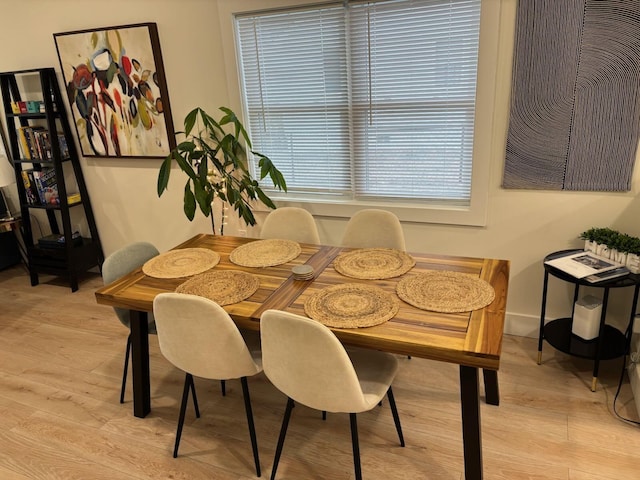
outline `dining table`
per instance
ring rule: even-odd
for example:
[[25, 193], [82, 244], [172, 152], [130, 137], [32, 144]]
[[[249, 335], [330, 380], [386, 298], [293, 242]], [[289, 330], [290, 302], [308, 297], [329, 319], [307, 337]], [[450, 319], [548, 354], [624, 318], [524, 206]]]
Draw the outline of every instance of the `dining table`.
[[[498, 373], [500, 361], [510, 266], [509, 260], [409, 252], [416, 263], [408, 272], [398, 277], [375, 280], [347, 278], [337, 271], [333, 264], [340, 255], [356, 249], [327, 245], [300, 244], [300, 253], [296, 258], [279, 265], [263, 267], [244, 267], [230, 261], [230, 254], [239, 247], [260, 239], [206, 234], [198, 234], [172, 249], [206, 249], [218, 253], [219, 261], [212, 270], [238, 270], [250, 273], [259, 279], [259, 288], [245, 300], [223, 306], [240, 329], [259, 331], [261, 314], [273, 308], [305, 316], [305, 301], [325, 288], [346, 283], [362, 283], [375, 286], [395, 295], [398, 282], [404, 277], [427, 272], [460, 272], [482, 280], [492, 287], [495, 296], [489, 305], [466, 312], [447, 313], [425, 310], [400, 300], [396, 315], [384, 323], [364, 328], [331, 328], [343, 345], [372, 349], [407, 356], [457, 364], [459, 368], [460, 398], [465, 480], [481, 480], [483, 476], [480, 405], [480, 370], [483, 374], [485, 402], [497, 407], [499, 403]], [[148, 329], [147, 314], [153, 310], [153, 300], [160, 293], [175, 291], [187, 279], [183, 278], [159, 278], [144, 274], [142, 267], [97, 290], [95, 294], [97, 303], [130, 310], [131, 323], [133, 394], [133, 412], [136, 417], [144, 417], [151, 412]], [[295, 279], [291, 269], [299, 265], [310, 265], [314, 272], [312, 278], [304, 280]]]

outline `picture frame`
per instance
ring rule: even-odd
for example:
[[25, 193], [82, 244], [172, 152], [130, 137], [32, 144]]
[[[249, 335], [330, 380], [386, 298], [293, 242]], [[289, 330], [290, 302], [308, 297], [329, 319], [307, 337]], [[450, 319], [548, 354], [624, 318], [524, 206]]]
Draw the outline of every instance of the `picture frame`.
[[129, 158], [165, 158], [176, 145], [175, 135], [157, 27], [156, 23], [151, 22], [57, 33], [53, 34], [70, 107], [73, 116], [82, 155], [86, 157]]

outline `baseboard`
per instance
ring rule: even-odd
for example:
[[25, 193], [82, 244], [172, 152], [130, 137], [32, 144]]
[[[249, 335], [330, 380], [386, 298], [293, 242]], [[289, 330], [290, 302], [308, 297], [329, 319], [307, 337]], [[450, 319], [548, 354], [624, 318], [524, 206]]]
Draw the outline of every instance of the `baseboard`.
[[505, 317], [504, 334], [535, 338], [538, 338], [539, 334], [540, 316], [535, 316], [509, 313], [507, 312]]

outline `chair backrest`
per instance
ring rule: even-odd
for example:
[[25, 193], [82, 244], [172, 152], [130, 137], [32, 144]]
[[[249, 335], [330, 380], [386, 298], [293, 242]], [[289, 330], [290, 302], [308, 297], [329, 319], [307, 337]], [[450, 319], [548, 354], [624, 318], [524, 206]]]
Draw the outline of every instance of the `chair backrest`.
[[312, 408], [332, 412], [356, 412], [366, 409], [364, 395], [354, 367], [343, 346], [330, 329], [315, 320], [286, 312], [275, 310], [267, 310], [262, 315], [260, 325], [263, 366], [265, 374], [274, 385], [278, 389], [294, 400]]
[[347, 224], [345, 230], [342, 241], [342, 246], [356, 248], [393, 248], [399, 250], [406, 251], [404, 234], [399, 220], [396, 215], [386, 210], [374, 209], [363, 209], [354, 214]]
[[237, 378], [254, 375], [262, 370], [261, 365], [255, 361], [235, 323], [221, 306], [209, 299], [193, 295], [177, 293], [163, 293], [156, 296], [153, 303], [153, 309], [160, 350], [167, 360], [182, 370], [198, 377], [221, 380]]
[[317, 226], [313, 217], [308, 211], [297, 207], [282, 207], [275, 210], [271, 211], [265, 219], [261, 228], [260, 237], [263, 239], [282, 239], [291, 240], [303, 243], [319, 244], [320, 240]]
[[[119, 249], [114, 252], [105, 259], [102, 266], [102, 275], [104, 284], [108, 284], [142, 266], [145, 262], [159, 254], [158, 249], [152, 244], [148, 242], [134, 242]], [[121, 308], [113, 308], [120, 320], [125, 326], [129, 327], [129, 311]]]

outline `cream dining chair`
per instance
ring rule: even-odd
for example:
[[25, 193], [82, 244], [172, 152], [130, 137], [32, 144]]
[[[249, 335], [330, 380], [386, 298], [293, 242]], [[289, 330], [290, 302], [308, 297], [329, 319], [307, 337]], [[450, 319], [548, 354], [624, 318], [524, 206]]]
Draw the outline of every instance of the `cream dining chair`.
[[167, 360], [186, 373], [174, 448], [173, 457], [177, 456], [190, 391], [192, 392], [197, 418], [199, 415], [193, 377], [221, 380], [240, 379], [242, 387], [247, 420], [257, 476], [261, 475], [256, 436], [247, 378], [262, 371], [260, 351], [250, 351], [240, 332], [231, 318], [221, 306], [210, 300], [199, 296], [177, 293], [161, 293], [154, 298], [153, 307], [160, 350]]
[[[119, 249], [108, 256], [103, 263], [102, 268], [102, 274], [104, 285], [108, 284], [142, 266], [145, 262], [159, 254], [159, 252], [155, 246], [147, 242], [134, 242]], [[120, 397], [120, 403], [124, 403], [124, 399], [128, 370], [129, 358], [131, 350], [131, 334], [129, 333], [127, 339]], [[130, 330], [130, 314], [128, 309], [113, 308], [120, 322]], [[152, 314], [148, 314], [148, 331], [152, 334], [156, 333], [155, 323]]]
[[265, 219], [261, 229], [260, 236], [263, 239], [284, 239], [296, 241], [301, 243], [320, 244], [320, 240], [317, 226], [313, 217], [308, 211], [297, 207], [281, 207], [271, 211]]
[[388, 398], [401, 446], [405, 444], [391, 385], [398, 369], [398, 362], [394, 356], [386, 353], [361, 349], [347, 351], [329, 328], [314, 320], [283, 311], [267, 310], [262, 314], [260, 329], [264, 372], [273, 385], [288, 397], [286, 408], [277, 445], [271, 476], [274, 480], [294, 402], [319, 410], [338, 413], [349, 413], [350, 418], [355, 476], [357, 480], [362, 479], [356, 414], [373, 409], [386, 394]]
[[405, 239], [401, 224], [397, 216], [390, 212], [385, 210], [375, 209], [364, 209], [355, 213], [346, 225], [341, 244], [343, 247], [362, 248], [391, 248], [403, 251], [406, 251]]

